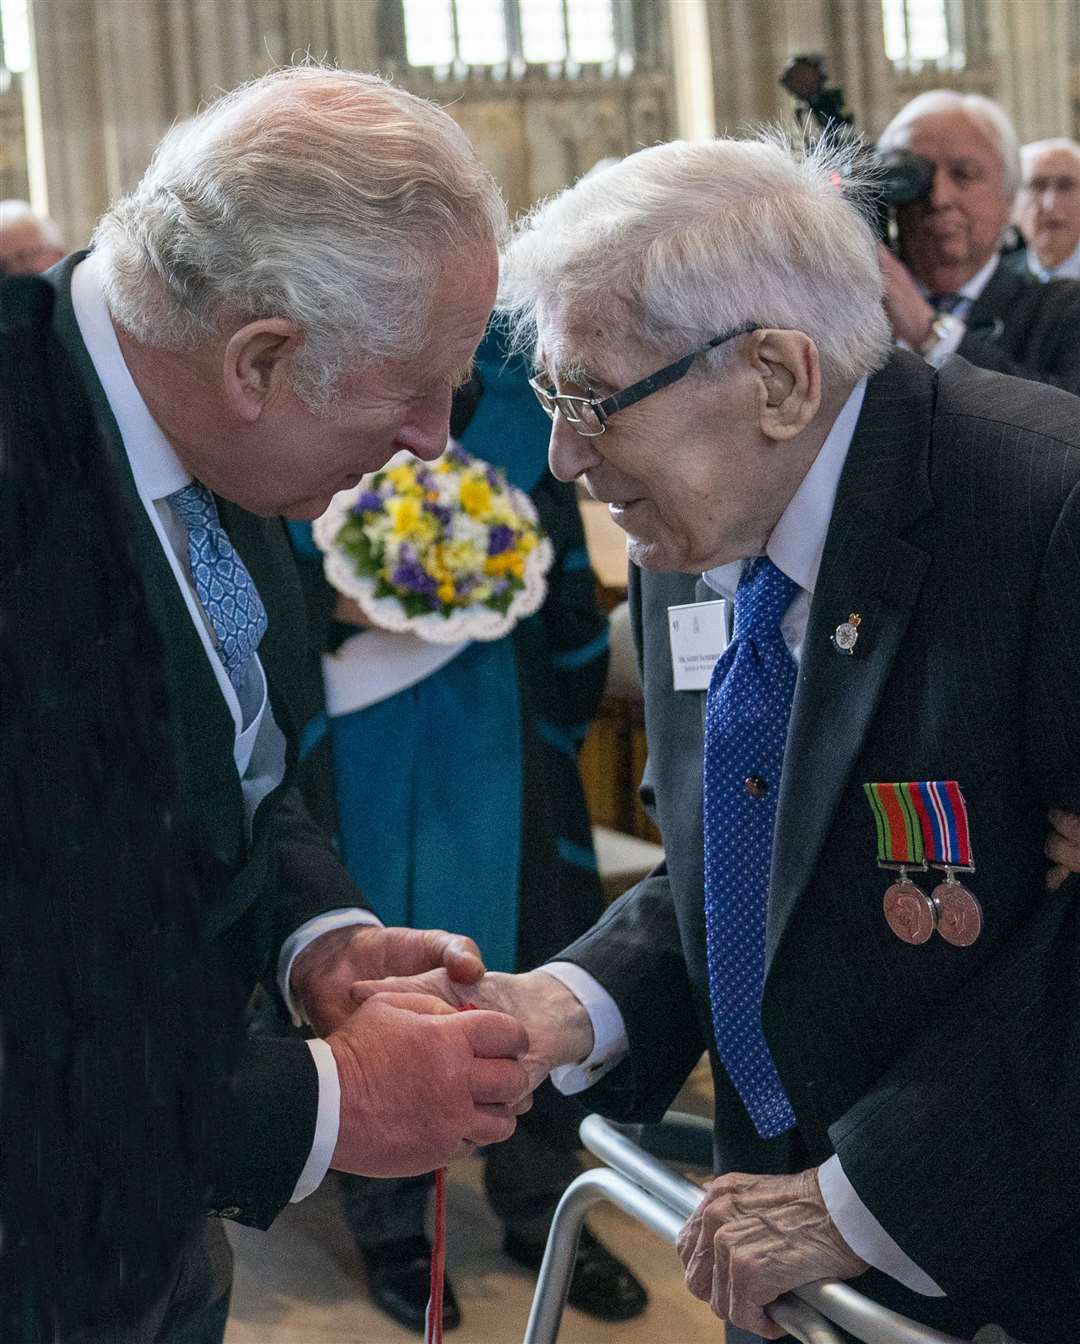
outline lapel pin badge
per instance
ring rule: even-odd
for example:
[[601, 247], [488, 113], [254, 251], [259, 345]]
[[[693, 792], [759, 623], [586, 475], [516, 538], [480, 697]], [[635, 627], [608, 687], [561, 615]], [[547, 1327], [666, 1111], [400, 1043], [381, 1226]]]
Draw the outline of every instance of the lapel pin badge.
[[859, 636], [859, 629], [862, 617], [857, 613], [850, 613], [848, 620], [838, 625], [832, 637], [832, 642], [836, 650], [840, 653], [852, 656]]

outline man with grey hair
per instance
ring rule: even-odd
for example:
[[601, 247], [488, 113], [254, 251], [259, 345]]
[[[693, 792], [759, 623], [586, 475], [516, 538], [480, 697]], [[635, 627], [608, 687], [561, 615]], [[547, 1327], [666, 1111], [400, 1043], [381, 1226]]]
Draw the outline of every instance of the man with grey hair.
[[201, 915], [206, 957], [223, 980], [234, 1011], [220, 1031], [237, 1037], [256, 980], [275, 985], [295, 1018], [314, 1027], [315, 1040], [252, 1038], [240, 1051], [222, 1115], [189, 1119], [205, 1164], [210, 1231], [194, 1228], [170, 1298], [145, 1304], [137, 1321], [42, 1323], [42, 1338], [196, 1344], [221, 1339], [228, 1300], [228, 1255], [221, 1218], [266, 1228], [283, 1206], [314, 1191], [329, 1168], [373, 1176], [418, 1174], [510, 1134], [524, 1102], [526, 1034], [518, 1022], [492, 1013], [432, 1013], [429, 999], [356, 1009], [348, 990], [354, 978], [442, 966], [467, 981], [483, 971], [475, 943], [443, 932], [383, 928], [307, 816], [294, 783], [305, 615], [281, 516], [315, 518], [336, 494], [404, 448], [428, 460], [445, 450], [452, 389], [468, 370], [493, 304], [505, 210], [497, 187], [449, 116], [374, 76], [309, 66], [278, 71], [223, 97], [166, 136], [140, 184], [103, 216], [90, 253], [77, 253], [48, 273], [55, 297], [51, 323], [116, 454], [130, 509], [132, 545], [161, 644], [180, 796], [216, 877], [211, 900]]
[[[469, 1000], [519, 1014], [531, 1030], [531, 1066], [617, 1120], [658, 1121], [706, 1048], [714, 1073], [716, 1172], [679, 1243], [689, 1287], [729, 1323], [728, 1342], [781, 1336], [765, 1308], [783, 1293], [819, 1278], [845, 1277], [896, 1310], [966, 1338], [993, 1321], [1031, 1344], [1059, 1343], [1080, 1321], [1080, 1200], [1075, 1137], [1080, 1119], [1077, 883], [1044, 859], [1043, 808], [1080, 806], [1080, 724], [1060, 708], [1075, 701], [1080, 627], [1080, 427], [1071, 395], [950, 360], [939, 370], [891, 343], [873, 234], [834, 185], [844, 166], [827, 144], [800, 158], [778, 144], [721, 140], [646, 149], [547, 203], [522, 225], [504, 261], [504, 303], [536, 337], [536, 393], [553, 418], [550, 465], [560, 479], [581, 478], [629, 537], [632, 620], [643, 679], [649, 754], [642, 790], [662, 830], [666, 860], [552, 963], [521, 977], [492, 974], [468, 989]], [[355, 989], [356, 995], [425, 990], [454, 1004], [463, 994], [441, 972]]]
[[1056, 138], [1027, 144], [1021, 148], [1022, 181], [1016, 207], [1016, 221], [1027, 246], [1016, 254], [1014, 264], [1043, 281], [1054, 279], [1080, 279], [1080, 146], [1072, 139]]
[[51, 219], [37, 214], [28, 202], [16, 199], [0, 200], [0, 277], [42, 273], [63, 258], [64, 251], [59, 230]]
[[979, 366], [1080, 391], [1080, 289], [1071, 284], [1046, 288], [1001, 262], [1000, 247], [1020, 181], [1020, 160], [1016, 134], [1008, 117], [996, 103], [978, 95], [936, 89], [916, 96], [888, 125], [878, 141], [881, 149], [905, 148], [927, 158], [935, 169], [929, 196], [897, 210], [899, 259], [882, 247], [881, 256], [886, 282], [885, 304], [896, 338], [937, 367], [954, 351]]

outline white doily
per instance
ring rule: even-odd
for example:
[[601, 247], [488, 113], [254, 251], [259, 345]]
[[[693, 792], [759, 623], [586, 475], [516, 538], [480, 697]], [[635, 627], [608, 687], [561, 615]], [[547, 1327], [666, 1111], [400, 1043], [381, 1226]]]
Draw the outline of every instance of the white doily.
[[[425, 641], [442, 644], [473, 640], [496, 640], [508, 634], [520, 619], [540, 609], [547, 592], [546, 574], [555, 558], [552, 544], [545, 536], [526, 558], [522, 588], [516, 592], [505, 614], [479, 604], [454, 611], [448, 616], [436, 611], [410, 617], [395, 596], [375, 597], [375, 579], [357, 574], [353, 560], [336, 546], [335, 538], [349, 516], [352, 506], [362, 493], [370, 488], [371, 477], [365, 477], [354, 487], [335, 496], [326, 512], [312, 524], [315, 542], [323, 552], [325, 577], [335, 589], [356, 602], [372, 624], [393, 631], [410, 631]], [[536, 526], [539, 517], [530, 497], [520, 489], [506, 485], [514, 510]]]

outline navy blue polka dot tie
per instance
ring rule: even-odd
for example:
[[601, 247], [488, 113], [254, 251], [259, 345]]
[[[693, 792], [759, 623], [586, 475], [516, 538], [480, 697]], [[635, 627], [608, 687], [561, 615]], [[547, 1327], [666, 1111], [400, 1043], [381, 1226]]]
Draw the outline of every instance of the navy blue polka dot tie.
[[747, 563], [735, 596], [733, 641], [714, 667], [707, 693], [704, 766], [705, 913], [710, 1001], [719, 1056], [761, 1137], [774, 1137], [794, 1127], [795, 1117], [764, 1037], [761, 1018], [767, 901], [778, 792], [797, 669], [781, 635], [780, 622], [799, 586], [765, 557]]
[[217, 639], [219, 656], [234, 687], [239, 691], [246, 670], [268, 625], [265, 609], [249, 573], [221, 525], [213, 496], [202, 483], [194, 482], [167, 497], [167, 501], [188, 529], [188, 557], [197, 597], [211, 624]]

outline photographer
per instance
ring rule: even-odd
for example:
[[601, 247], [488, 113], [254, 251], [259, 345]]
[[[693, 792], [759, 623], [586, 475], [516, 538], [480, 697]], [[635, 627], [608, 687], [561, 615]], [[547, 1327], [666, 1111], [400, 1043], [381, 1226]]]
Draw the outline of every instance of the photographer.
[[936, 89], [914, 98], [887, 126], [878, 143], [882, 151], [905, 148], [930, 160], [935, 170], [930, 195], [897, 209], [899, 259], [883, 247], [879, 250], [886, 281], [885, 306], [896, 338], [937, 367], [954, 351], [975, 365], [1080, 392], [1080, 282], [1058, 281], [1044, 285], [1001, 264], [1000, 246], [1021, 178], [1017, 134], [1000, 106], [981, 96]]

